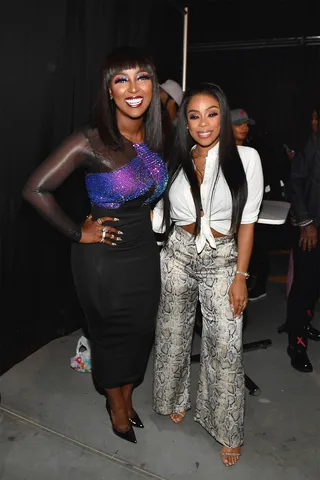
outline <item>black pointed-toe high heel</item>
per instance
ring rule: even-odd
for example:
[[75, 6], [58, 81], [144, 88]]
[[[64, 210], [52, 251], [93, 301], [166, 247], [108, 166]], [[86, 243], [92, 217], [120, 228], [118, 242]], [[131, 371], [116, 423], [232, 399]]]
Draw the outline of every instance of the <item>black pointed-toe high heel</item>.
[[107, 398], [106, 400], [106, 409], [109, 415], [112, 426], [112, 430], [115, 435], [124, 440], [128, 441], [132, 443], [137, 443], [137, 440], [133, 429], [132, 426], [127, 431], [123, 432], [118, 431], [115, 427], [113, 423], [111, 413], [111, 409], [109, 405]]
[[137, 413], [133, 410], [133, 414], [131, 418], [129, 416], [129, 420], [131, 424], [135, 427], [142, 428], [144, 428], [144, 426], [140, 418]]

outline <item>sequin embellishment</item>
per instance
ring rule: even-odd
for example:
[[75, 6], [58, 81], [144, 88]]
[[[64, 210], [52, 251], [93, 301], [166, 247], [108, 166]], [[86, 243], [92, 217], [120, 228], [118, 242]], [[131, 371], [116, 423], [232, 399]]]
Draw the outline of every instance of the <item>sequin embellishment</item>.
[[148, 204], [159, 197], [163, 192], [167, 184], [168, 178], [167, 167], [159, 155], [149, 150], [148, 146], [143, 143], [134, 143], [133, 146], [137, 154], [137, 157], [132, 158], [128, 163], [121, 167], [110, 172], [96, 173], [91, 173], [86, 176], [86, 186], [91, 203], [100, 207], [115, 209], [120, 207], [124, 202], [132, 200], [145, 195], [151, 190], [151, 195], [142, 204]]

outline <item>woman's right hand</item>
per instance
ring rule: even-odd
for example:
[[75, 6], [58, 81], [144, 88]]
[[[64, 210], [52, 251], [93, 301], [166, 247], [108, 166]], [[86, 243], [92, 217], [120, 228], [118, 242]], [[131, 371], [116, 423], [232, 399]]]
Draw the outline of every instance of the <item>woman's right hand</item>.
[[92, 220], [92, 215], [89, 215], [86, 219], [82, 225], [82, 234], [81, 238], [80, 243], [103, 243], [114, 246], [118, 244], [117, 243], [123, 239], [118, 235], [122, 235], [122, 232], [116, 228], [109, 225], [104, 225], [105, 222], [116, 222], [120, 219], [112, 217], [101, 217], [96, 220]]

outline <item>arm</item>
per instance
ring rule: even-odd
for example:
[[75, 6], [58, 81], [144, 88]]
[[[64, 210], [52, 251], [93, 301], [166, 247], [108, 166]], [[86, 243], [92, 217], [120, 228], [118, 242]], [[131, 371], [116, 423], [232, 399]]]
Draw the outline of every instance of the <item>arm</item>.
[[[247, 272], [252, 251], [254, 235], [254, 223], [250, 224], [241, 224], [238, 231], [237, 243], [238, 247], [237, 272], [241, 272], [245, 273]], [[244, 309], [248, 301], [248, 295], [246, 283], [247, 277], [239, 273], [235, 275], [234, 280], [229, 290], [229, 294], [230, 302], [233, 308], [234, 315], [239, 317]]]
[[165, 227], [163, 224], [163, 213], [164, 215], [163, 208], [163, 198], [156, 203], [156, 204], [151, 212], [151, 216], [152, 226], [154, 232], [160, 234], [164, 233], [165, 229]]
[[58, 204], [53, 193], [81, 163], [88, 141], [82, 133], [77, 133], [68, 137], [30, 176], [22, 192], [23, 198], [31, 204], [38, 212], [43, 217], [56, 228], [73, 240], [80, 241], [81, 237], [81, 227], [71, 220], [63, 211]]
[[88, 152], [88, 141], [82, 133], [75, 133], [67, 138], [34, 172], [29, 178], [23, 190], [23, 197], [27, 201], [52, 225], [71, 239], [83, 243], [95, 243], [99, 242], [111, 245], [115, 245], [115, 240], [119, 241], [122, 232], [111, 226], [103, 226], [104, 222], [111, 222], [119, 220], [112, 217], [102, 217], [94, 221], [90, 215], [82, 225], [78, 225], [68, 217], [58, 204], [53, 193], [77, 167], [83, 164]]
[[[237, 271], [243, 272], [247, 273], [251, 256], [254, 238], [254, 228], [255, 224], [253, 223], [251, 224], [241, 224], [238, 231], [237, 242], [238, 248]], [[246, 278], [243, 275], [239, 274], [235, 276], [235, 280], [241, 280]]]
[[307, 206], [307, 200], [305, 196], [306, 184], [309, 178], [311, 170], [311, 166], [313, 165], [317, 151], [317, 140], [315, 135], [311, 135], [303, 151], [295, 154], [292, 161], [290, 180], [291, 209], [297, 224], [302, 227], [312, 223], [312, 219], [309, 214]]
[[312, 171], [311, 167], [316, 160], [317, 150], [317, 137], [312, 133], [303, 151], [296, 154], [293, 159], [292, 165], [290, 182], [291, 192], [291, 208], [293, 216], [297, 225], [300, 226], [300, 237], [299, 244], [303, 250], [310, 250], [315, 247], [318, 241], [318, 229], [312, 224], [313, 220], [308, 212], [307, 201], [305, 195], [306, 189], [306, 185]]
[[[240, 226], [238, 230], [237, 241], [238, 247], [237, 272], [247, 273], [248, 268], [251, 255], [254, 237], [254, 226], [258, 218], [264, 191], [264, 183], [260, 156], [256, 150], [251, 149], [251, 156], [246, 168], [247, 187], [248, 191], [247, 200], [243, 212]], [[246, 283], [246, 276], [240, 274], [236, 274], [233, 282], [229, 290], [229, 296], [235, 317], [240, 316], [247, 304], [248, 299], [248, 295]]]

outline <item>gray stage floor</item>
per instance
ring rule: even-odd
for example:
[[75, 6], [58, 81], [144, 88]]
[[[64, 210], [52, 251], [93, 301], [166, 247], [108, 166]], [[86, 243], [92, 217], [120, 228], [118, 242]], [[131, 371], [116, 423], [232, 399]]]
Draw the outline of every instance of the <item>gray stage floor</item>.
[[[270, 284], [267, 297], [249, 305], [249, 319], [245, 332], [245, 342], [269, 337], [274, 343], [269, 349], [245, 353], [246, 373], [261, 387], [261, 395], [255, 397], [247, 394], [244, 449], [242, 457], [236, 466], [228, 468], [223, 465], [219, 455], [220, 447], [193, 419], [191, 410], [180, 425], [173, 424], [169, 418], [156, 415], [151, 408], [152, 362], [151, 357], [145, 381], [135, 393], [135, 405], [145, 424], [145, 429], [136, 431], [138, 443], [134, 445], [120, 440], [112, 434], [109, 420], [104, 408], [103, 398], [94, 391], [90, 375], [73, 371], [69, 366], [80, 332], [53, 341], [5, 373], [0, 380], [0, 390], [2, 394], [2, 422], [0, 426], [0, 480], [49, 480], [53, 479], [84, 480], [106, 479], [111, 480], [151, 479], [182, 480], [188, 479], [209, 480], [217, 479], [258, 480], [320, 480], [319, 462], [320, 392], [320, 344], [310, 343], [309, 351], [315, 370], [312, 374], [301, 374], [291, 368], [286, 352], [286, 337], [276, 333], [276, 326], [283, 321], [285, 309], [285, 286], [281, 284]], [[194, 398], [197, 382], [198, 364], [192, 364], [192, 385]], [[199, 337], [194, 337], [194, 353], [199, 352]], [[320, 316], [317, 312], [314, 324], [320, 328]]]

